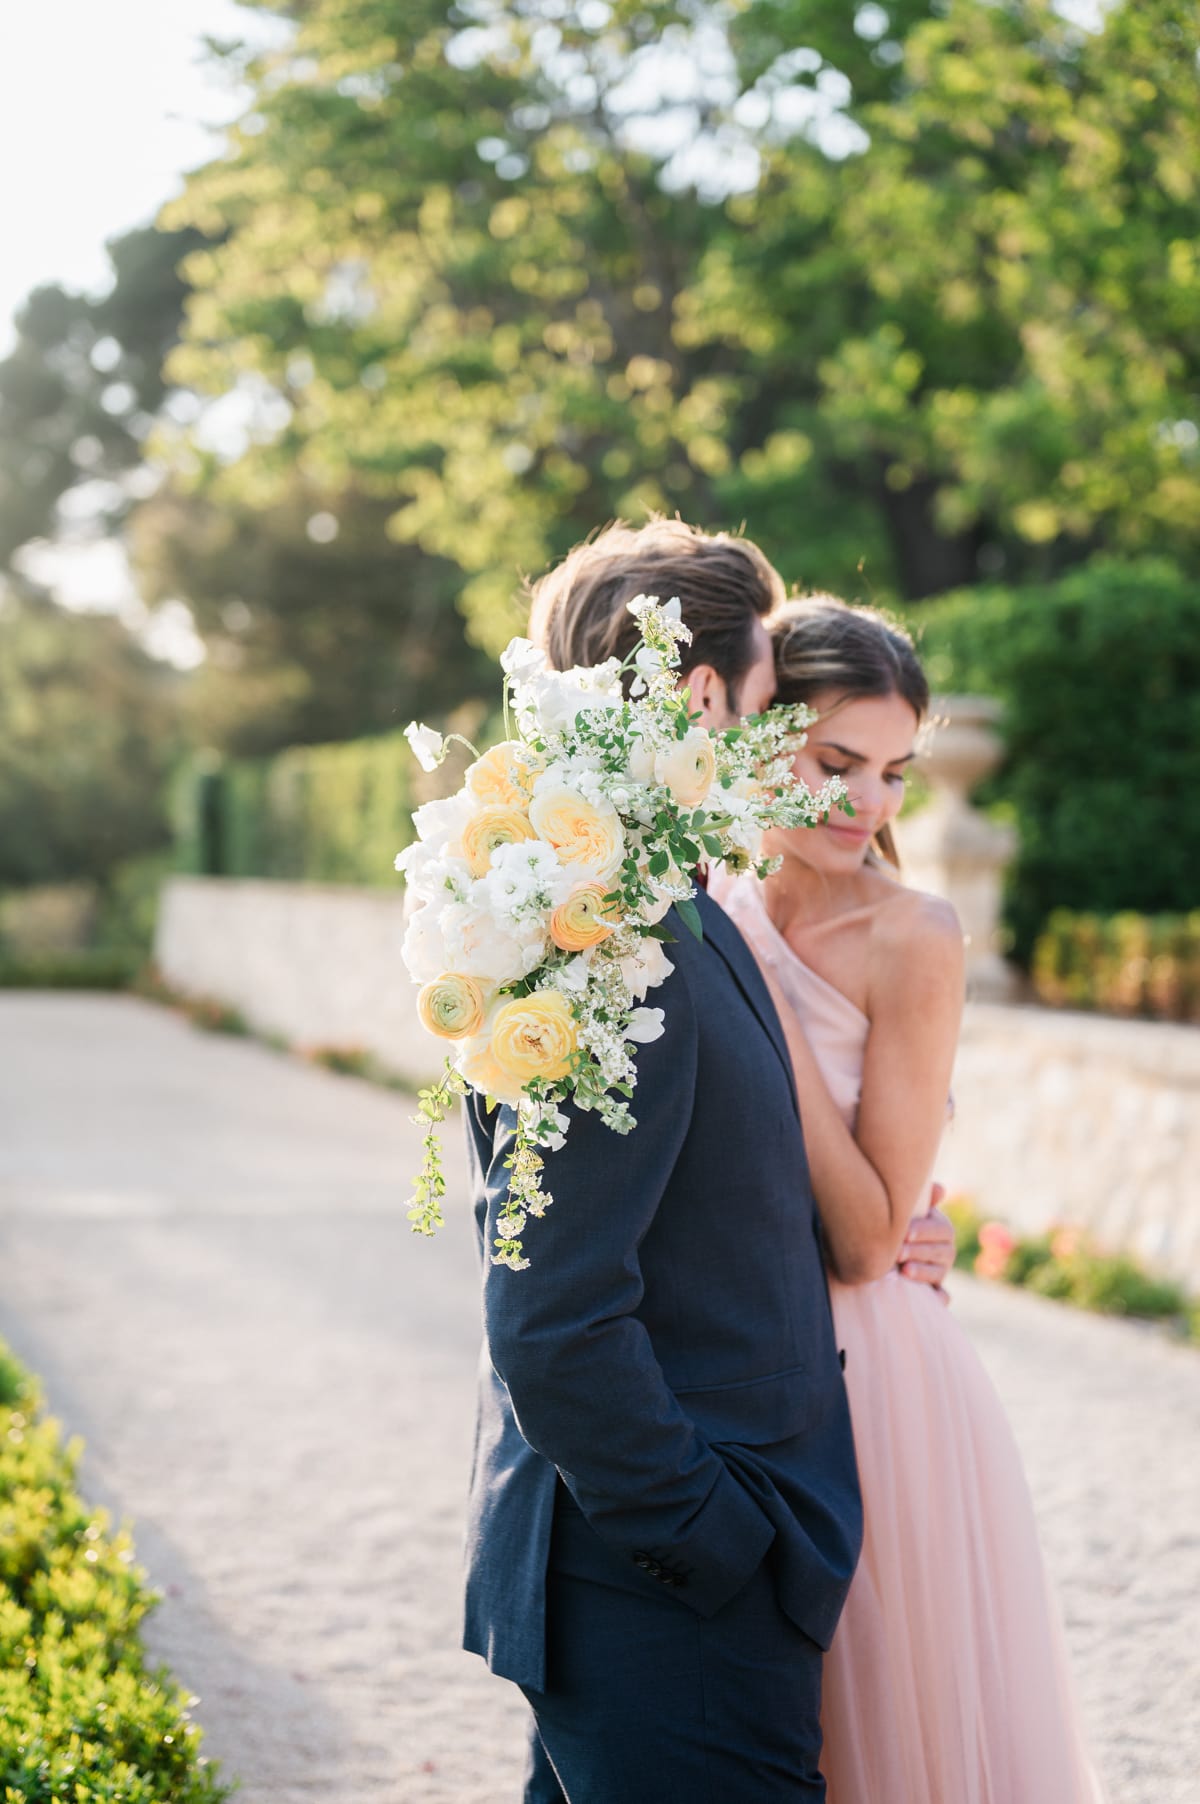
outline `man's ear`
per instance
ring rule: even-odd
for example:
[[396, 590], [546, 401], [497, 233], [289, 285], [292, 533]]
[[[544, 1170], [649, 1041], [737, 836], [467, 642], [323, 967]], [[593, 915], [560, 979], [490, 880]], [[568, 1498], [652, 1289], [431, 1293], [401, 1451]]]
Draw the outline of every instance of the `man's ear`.
[[729, 714], [728, 686], [713, 666], [702, 664], [693, 667], [680, 678], [680, 688], [690, 692], [690, 711], [700, 715], [699, 726], [710, 727], [725, 725]]

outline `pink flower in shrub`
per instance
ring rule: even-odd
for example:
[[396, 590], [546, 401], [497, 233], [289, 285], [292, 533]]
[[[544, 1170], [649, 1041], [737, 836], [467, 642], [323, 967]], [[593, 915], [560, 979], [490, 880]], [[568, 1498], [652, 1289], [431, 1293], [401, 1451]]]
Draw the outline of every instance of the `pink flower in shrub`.
[[1071, 1226], [1064, 1226], [1056, 1229], [1052, 1234], [1050, 1240], [1051, 1255], [1058, 1261], [1070, 1261], [1080, 1250], [1083, 1239], [1082, 1230]]
[[1017, 1243], [1013, 1234], [1002, 1223], [991, 1221], [983, 1224], [978, 1231], [981, 1250], [974, 1260], [974, 1270], [981, 1277], [992, 1279], [1003, 1279], [1011, 1255]]

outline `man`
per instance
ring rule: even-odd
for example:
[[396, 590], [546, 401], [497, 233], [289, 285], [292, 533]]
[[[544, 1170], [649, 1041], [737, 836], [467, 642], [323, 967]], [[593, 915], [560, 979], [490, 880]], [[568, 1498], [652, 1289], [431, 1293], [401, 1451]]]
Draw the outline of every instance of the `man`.
[[[485, 1347], [469, 1522], [466, 1644], [522, 1688], [535, 1714], [525, 1804], [753, 1804], [820, 1799], [820, 1671], [857, 1558], [862, 1522], [849, 1417], [830, 1315], [794, 1083], [781, 1027], [750, 952], [725, 914], [701, 892], [702, 942], [676, 922], [672, 974], [652, 998], [666, 1012], [663, 1038], [639, 1050], [634, 1132], [622, 1138], [580, 1114], [561, 1152], [547, 1155], [546, 1187], [557, 1200], [531, 1235], [532, 1270], [520, 1274], [488, 1264], [512, 1133], [511, 1112], [489, 1116], [478, 1096], [467, 1105], [484, 1273]], [[778, 574], [750, 542], [659, 519], [636, 531], [617, 525], [576, 550], [534, 588], [532, 630], [559, 668], [626, 654], [637, 637], [626, 603], [640, 592], [679, 600], [692, 637], [684, 680], [704, 724], [718, 729], [770, 704], [775, 680], [764, 618], [785, 593]], [[949, 1261], [935, 1225], [932, 1244], [904, 1248], [934, 1281]]]

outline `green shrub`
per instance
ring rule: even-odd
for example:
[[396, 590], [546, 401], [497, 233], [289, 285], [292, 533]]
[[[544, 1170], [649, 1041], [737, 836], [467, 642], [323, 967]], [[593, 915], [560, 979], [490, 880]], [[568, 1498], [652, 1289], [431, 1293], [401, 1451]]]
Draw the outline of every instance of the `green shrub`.
[[292, 747], [269, 759], [232, 761], [220, 767], [207, 760], [193, 771], [190, 792], [184, 784], [175, 811], [180, 834], [179, 866], [215, 875], [386, 885], [394, 883], [394, 856], [412, 837], [410, 814], [415, 804], [413, 754], [401, 732], [342, 744]]
[[131, 986], [141, 963], [140, 955], [134, 952], [92, 948], [79, 951], [18, 958], [0, 955], [0, 989], [63, 989], [120, 990]]
[[1108, 917], [1055, 909], [1035, 943], [1031, 970], [1038, 997], [1049, 1004], [1170, 1020], [1200, 1022], [1200, 910], [1187, 915], [1141, 916], [1127, 912]]
[[183, 1804], [215, 1804], [228, 1795], [199, 1751], [200, 1732], [188, 1717], [188, 1700], [165, 1672], [147, 1668], [137, 1631], [154, 1601], [137, 1566], [127, 1534], [110, 1532], [104, 1513], [90, 1510], [74, 1488], [78, 1446], [63, 1447], [56, 1423], [38, 1417], [36, 1387], [0, 1342], [0, 1793], [8, 1804]]
[[101, 885], [95, 940], [99, 948], [133, 953], [144, 959], [149, 956], [153, 947], [160, 895], [163, 885], [177, 867], [174, 853], [160, 851], [114, 866]]
[[980, 804], [1005, 802], [1014, 809], [1021, 847], [1010, 877], [1006, 907], [1015, 956], [1028, 966], [1039, 933], [1056, 907], [1101, 914], [1176, 915], [1193, 908], [1200, 891], [1200, 813], [1190, 802], [1200, 790], [1200, 586], [1166, 562], [1096, 560], [1055, 583], [1015, 590], [987, 588], [955, 594], [913, 610], [912, 617], [935, 690], [992, 694], [1006, 702], [1006, 763], [978, 793]]

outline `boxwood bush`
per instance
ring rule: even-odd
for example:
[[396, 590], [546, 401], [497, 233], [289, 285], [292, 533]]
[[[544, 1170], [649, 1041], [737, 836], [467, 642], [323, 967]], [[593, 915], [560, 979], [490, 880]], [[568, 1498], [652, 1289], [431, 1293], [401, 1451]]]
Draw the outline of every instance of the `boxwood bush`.
[[0, 1342], [0, 1795], [7, 1804], [217, 1804], [229, 1794], [199, 1752], [200, 1732], [188, 1717], [188, 1700], [166, 1673], [147, 1667], [138, 1629], [153, 1603], [125, 1533], [111, 1533], [104, 1514], [90, 1509], [75, 1489], [76, 1446], [63, 1446], [57, 1424], [40, 1416], [35, 1384]]
[[1200, 909], [1188, 915], [1143, 916], [1130, 912], [1107, 916], [1055, 910], [1035, 942], [1032, 971], [1036, 994], [1045, 1004], [1200, 1024]]
[[1186, 913], [1200, 895], [1200, 726], [1200, 587], [1167, 562], [1096, 560], [1052, 584], [1015, 589], [985, 588], [951, 595], [911, 611], [934, 689], [995, 695], [1006, 703], [1006, 760], [976, 797], [981, 804], [1004, 802], [1015, 812], [1021, 848], [1010, 877], [1006, 908], [1016, 958], [1028, 967], [1037, 935], [1057, 907], [1106, 915], [1132, 910], [1144, 915]]

